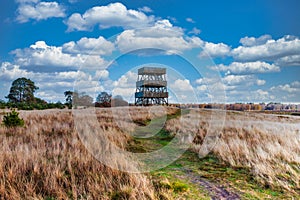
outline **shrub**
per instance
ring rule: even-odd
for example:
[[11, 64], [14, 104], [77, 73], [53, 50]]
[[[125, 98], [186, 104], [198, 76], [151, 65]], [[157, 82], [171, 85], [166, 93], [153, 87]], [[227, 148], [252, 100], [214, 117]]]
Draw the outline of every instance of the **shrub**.
[[2, 100], [0, 98], [0, 109], [5, 109], [6, 105], [6, 103]]
[[176, 180], [173, 184], [172, 182], [172, 187], [175, 193], [176, 192], [186, 192], [188, 189], [188, 185], [185, 183], [177, 181]]
[[14, 110], [10, 111], [12, 112], [6, 113], [6, 114], [3, 119], [3, 125], [7, 127], [12, 127], [23, 126], [24, 124], [24, 120], [19, 117], [19, 113]]
[[300, 112], [295, 112], [291, 113], [291, 115], [298, 116], [300, 116]]

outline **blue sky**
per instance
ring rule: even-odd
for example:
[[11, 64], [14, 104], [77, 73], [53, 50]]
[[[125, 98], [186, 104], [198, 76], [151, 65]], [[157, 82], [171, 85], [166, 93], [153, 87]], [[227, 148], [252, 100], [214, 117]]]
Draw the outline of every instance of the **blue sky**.
[[122, 95], [125, 99], [132, 101], [138, 68], [142, 66], [160, 66], [167, 67], [171, 102], [294, 102], [300, 102], [300, 24], [300, 2], [296, 0], [281, 1], [277, 0], [225, 1], [218, 0], [204, 1], [150, 0], [99, 1], [67, 0], [58, 1], [36, 0], [2, 0], [0, 11], [0, 89], [0, 99], [5, 99], [12, 81], [19, 77], [27, 77], [34, 81], [40, 88], [35, 95], [51, 102], [64, 101], [63, 91], [75, 89], [96, 96], [99, 91], [109, 91], [116, 95]]

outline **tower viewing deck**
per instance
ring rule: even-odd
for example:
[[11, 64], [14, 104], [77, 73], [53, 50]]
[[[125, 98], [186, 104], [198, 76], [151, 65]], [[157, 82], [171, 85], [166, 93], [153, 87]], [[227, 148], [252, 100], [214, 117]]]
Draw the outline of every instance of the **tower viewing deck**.
[[168, 104], [168, 94], [167, 89], [166, 72], [166, 68], [145, 67], [138, 69], [138, 78], [136, 83], [135, 104], [138, 105], [149, 105], [158, 104], [156, 105]]

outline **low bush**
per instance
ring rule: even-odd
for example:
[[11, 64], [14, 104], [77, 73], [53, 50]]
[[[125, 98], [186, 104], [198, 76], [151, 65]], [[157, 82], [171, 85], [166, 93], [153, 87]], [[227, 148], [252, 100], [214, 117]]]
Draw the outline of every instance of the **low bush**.
[[2, 122], [4, 126], [9, 127], [13, 127], [22, 126], [24, 125], [24, 121], [23, 119], [19, 117], [19, 113], [14, 110], [13, 110], [10, 112], [5, 114], [4, 119], [3, 117], [3, 122]]

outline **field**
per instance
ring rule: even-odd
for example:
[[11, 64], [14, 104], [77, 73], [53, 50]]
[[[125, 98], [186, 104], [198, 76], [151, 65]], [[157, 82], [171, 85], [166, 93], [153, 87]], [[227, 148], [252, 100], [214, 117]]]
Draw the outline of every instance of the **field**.
[[[25, 121], [25, 127], [10, 128], [0, 127], [0, 199], [158, 199], [285, 199], [300, 199], [300, 117], [290, 116], [244, 112], [201, 110], [194, 109], [188, 110], [181, 110], [176, 108], [136, 107], [124, 108], [79, 110], [77, 115], [68, 110], [20, 111], [20, 115]], [[134, 159], [124, 156], [118, 150], [107, 161], [112, 165], [108, 166], [99, 161], [115, 145], [121, 150], [136, 153], [143, 153], [152, 152], [165, 146], [176, 139], [191, 143], [187, 151], [178, 159], [163, 168], [141, 173], [122, 172], [116, 169], [123, 169], [136, 172], [146, 163], [141, 163]], [[147, 137], [155, 128], [160, 128], [157, 134]], [[102, 142], [104, 133], [110, 144]], [[0, 117], [1, 122], [4, 111]]]

